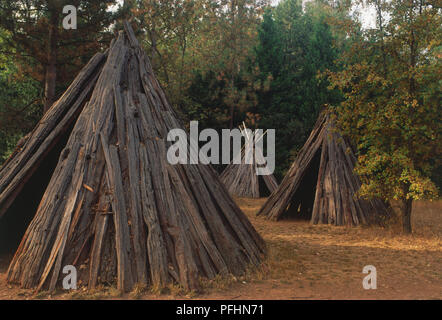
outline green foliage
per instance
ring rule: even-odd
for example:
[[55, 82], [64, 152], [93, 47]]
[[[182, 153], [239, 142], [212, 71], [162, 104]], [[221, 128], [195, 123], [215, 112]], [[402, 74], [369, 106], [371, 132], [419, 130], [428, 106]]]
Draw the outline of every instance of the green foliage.
[[[259, 23], [262, 8], [268, 0], [240, 0], [236, 1], [208, 0], [164, 0], [160, 1], [140, 0], [133, 7], [140, 30], [144, 35], [146, 49], [153, 63], [153, 67], [160, 79], [176, 109], [183, 111], [185, 115], [195, 114], [194, 110], [200, 110], [199, 100], [221, 99], [223, 102], [213, 107], [217, 118], [223, 123], [227, 118], [227, 126], [232, 126], [238, 124], [244, 111], [255, 104], [255, 84], [252, 75], [247, 68], [250, 49], [254, 46], [256, 39], [256, 28]], [[217, 85], [215, 90], [222, 90], [209, 93], [208, 97], [195, 98], [193, 91], [203, 79], [211, 79], [216, 78]], [[204, 113], [210, 112], [210, 106], [202, 106]], [[189, 89], [189, 96], [185, 96]]]
[[16, 79], [17, 70], [10, 58], [0, 54], [0, 163], [3, 163], [12, 151], [19, 139], [31, 129], [41, 116], [41, 105], [38, 104], [38, 99], [35, 98], [39, 96], [40, 88], [39, 83], [29, 78]]
[[[395, 0], [388, 2], [373, 1], [382, 9], [378, 13], [378, 27], [374, 30], [367, 30], [353, 45], [348, 56], [342, 56], [347, 64], [342, 72], [330, 73], [330, 79], [334, 87], [341, 89], [345, 96], [345, 101], [334, 109], [341, 127], [357, 143], [358, 155], [357, 173], [362, 177], [363, 185], [360, 192], [365, 197], [378, 196], [388, 200], [393, 199], [405, 200], [437, 197], [438, 191], [430, 177], [438, 177], [434, 170], [440, 168], [441, 150], [441, 76], [441, 49], [442, 21], [440, 12], [430, 2], [404, 1]], [[388, 13], [390, 17], [386, 22], [383, 17]]]
[[[103, 43], [107, 46], [112, 36], [109, 27], [115, 18], [119, 16], [120, 12], [109, 12], [108, 6], [117, 2], [115, 0], [99, 1], [84, 1], [80, 0], [66, 1], [47, 0], [43, 1], [20, 1], [0, 0], [0, 163], [10, 154], [18, 139], [33, 128], [42, 115], [45, 85], [48, 81], [47, 71], [49, 63], [49, 52], [54, 58], [56, 67], [55, 98], [61, 95], [78, 72], [96, 52], [104, 48]], [[62, 29], [63, 6], [67, 4], [77, 6], [77, 30], [66, 30]], [[49, 35], [51, 29], [54, 29], [53, 36], [53, 47]]]
[[228, 120], [227, 107], [224, 102], [221, 94], [225, 87], [225, 83], [217, 78], [214, 72], [208, 72], [205, 74], [197, 73], [192, 82], [185, 95], [187, 100], [183, 102], [181, 110], [187, 120], [196, 120], [200, 122], [201, 127], [220, 129], [225, 128], [228, 124]]
[[[116, 4], [116, 0], [96, 1], [74, 0], [34, 0], [30, 1], [14, 0], [0, 0], [0, 29], [9, 36], [4, 37], [0, 48], [0, 52], [14, 57], [14, 63], [17, 68], [18, 75], [41, 82], [43, 89], [48, 83], [50, 78], [47, 73], [50, 64], [54, 63], [56, 67], [55, 95], [51, 101], [55, 100], [66, 88], [78, 72], [97, 51], [101, 51], [110, 41], [113, 36], [109, 28], [115, 18], [119, 17], [119, 12], [112, 12], [108, 10], [109, 6]], [[77, 9], [77, 29], [65, 30], [62, 26], [62, 22], [65, 15], [62, 8], [66, 5], [74, 5]]]
[[261, 80], [270, 79], [270, 87], [262, 89], [259, 96], [259, 104], [254, 111], [260, 116], [259, 126], [263, 128], [276, 128], [276, 173], [280, 178], [292, 162], [296, 151], [300, 149], [306, 140], [322, 107], [326, 104], [338, 102], [341, 95], [335, 90], [328, 90], [328, 82], [318, 77], [318, 73], [326, 69], [335, 69], [334, 61], [338, 56], [333, 44], [332, 30], [326, 21], [326, 13], [323, 6], [318, 3], [313, 3], [303, 13], [300, 0], [284, 0], [274, 9], [266, 12], [259, 30], [259, 43], [255, 50], [257, 63], [261, 72]]

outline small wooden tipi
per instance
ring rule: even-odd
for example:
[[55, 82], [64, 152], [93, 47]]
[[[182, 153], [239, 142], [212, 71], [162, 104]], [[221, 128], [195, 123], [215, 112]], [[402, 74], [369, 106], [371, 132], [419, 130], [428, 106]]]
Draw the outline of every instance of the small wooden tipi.
[[313, 224], [352, 225], [366, 224], [375, 221], [377, 217], [388, 214], [388, 206], [379, 199], [365, 200], [358, 198], [355, 194], [361, 186], [360, 178], [353, 172], [356, 160], [351, 147], [346, 138], [340, 135], [334, 126], [330, 115], [324, 110], [320, 115], [307, 141], [276, 191], [272, 193], [258, 213], [270, 219], [277, 220], [290, 216], [308, 218]]
[[[200, 277], [212, 278], [219, 274], [243, 274], [250, 264], [258, 265], [265, 250], [264, 242], [230, 196], [213, 168], [207, 165], [170, 165], [166, 158], [168, 130], [182, 127], [154, 75], [149, 60], [136, 39], [128, 22], [105, 54], [97, 54], [80, 73], [64, 94], [51, 108], [36, 127], [17, 147], [16, 151], [0, 170], [0, 226], [4, 221], [21, 220], [24, 215], [33, 217], [7, 270], [7, 280], [23, 287], [52, 290], [62, 284], [64, 266], [73, 265], [78, 273], [78, 284], [93, 288], [99, 284], [115, 283], [120, 290], [129, 291], [137, 284], [151, 285], [160, 288], [174, 281], [189, 289], [198, 289]], [[43, 187], [44, 193], [35, 212], [31, 208], [30, 198]], [[43, 171], [54, 156], [57, 163], [52, 173]], [[41, 180], [34, 178], [52, 176], [46, 188]], [[6, 224], [5, 229], [14, 227]]]
[[230, 194], [239, 197], [254, 198], [258, 198], [266, 193], [270, 194], [277, 189], [278, 185], [276, 180], [272, 173], [269, 172], [265, 175], [256, 175], [257, 167], [265, 163], [264, 155], [262, 154], [262, 150], [258, 150], [254, 145], [254, 141], [258, 141], [264, 137], [265, 133], [259, 137], [255, 137], [253, 133], [246, 130], [245, 123], [242, 128], [240, 127], [241, 132], [245, 139], [245, 143], [240, 151], [242, 152], [236, 156], [241, 159], [238, 161], [232, 161], [224, 170], [220, 176], [221, 181], [223, 182]]

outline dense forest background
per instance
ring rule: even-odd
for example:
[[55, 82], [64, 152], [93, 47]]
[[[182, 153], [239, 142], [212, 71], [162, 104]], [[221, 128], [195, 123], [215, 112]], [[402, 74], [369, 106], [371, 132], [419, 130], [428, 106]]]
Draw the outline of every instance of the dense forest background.
[[[0, 112], [1, 130], [0, 161], [4, 161], [18, 140], [33, 127], [49, 104], [60, 96], [81, 68], [95, 52], [105, 49], [122, 18], [129, 18], [137, 30], [157, 74], [171, 101], [186, 123], [190, 120], [199, 120], [201, 129], [208, 127], [218, 129], [236, 127], [244, 121], [248, 127], [277, 128], [277, 177], [281, 177], [306, 139], [322, 106], [339, 102], [341, 96], [338, 90], [329, 90], [327, 80], [318, 76], [326, 70], [336, 71], [336, 60], [343, 49], [345, 34], [333, 23], [350, 19], [351, 2], [334, 3], [323, 1], [311, 1], [304, 4], [297, 0], [283, 1], [273, 8], [267, 0], [239, 0], [235, 1], [205, 0], [146, 0], [142, 1], [106, 1], [94, 6], [90, 1], [64, 1], [79, 7], [78, 30], [64, 30], [61, 25], [63, 1], [1, 1], [0, 45], [1, 73]], [[52, 95], [47, 91], [51, 63], [56, 65], [54, 91]]]
[[[280, 180], [308, 136], [321, 109], [325, 107], [334, 112], [339, 126], [354, 141], [359, 160], [357, 170], [364, 182], [361, 193], [367, 196], [377, 195], [387, 199], [401, 199], [406, 210], [407, 201], [424, 197], [437, 197], [442, 178], [440, 163], [441, 147], [441, 55], [441, 6], [438, 0], [310, 0], [280, 0], [276, 4], [266, 0], [152, 0], [101, 1], [0, 0], [0, 163], [6, 159], [20, 138], [30, 131], [50, 106], [64, 91], [80, 69], [95, 52], [105, 49], [124, 18], [130, 20], [150, 57], [156, 74], [183, 121], [198, 120], [201, 128], [234, 128], [244, 121], [249, 128], [276, 128], [276, 175]], [[67, 4], [78, 7], [78, 30], [63, 30], [61, 22], [63, 18], [62, 7]], [[373, 27], [363, 28], [356, 6], [368, 6], [376, 11], [376, 22]]]

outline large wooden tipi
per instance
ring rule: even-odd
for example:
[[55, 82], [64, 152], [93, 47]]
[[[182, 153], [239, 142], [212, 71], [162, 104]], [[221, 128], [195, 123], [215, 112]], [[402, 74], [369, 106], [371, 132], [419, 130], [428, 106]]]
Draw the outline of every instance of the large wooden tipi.
[[[135, 37], [130, 25], [126, 22], [125, 28], [112, 43], [108, 51], [95, 55], [79, 74], [61, 98], [56, 102], [30, 134], [22, 140], [13, 154], [0, 170], [0, 224], [12, 238], [15, 227], [26, 223], [25, 218], [30, 222], [7, 271], [7, 280], [23, 287], [52, 290], [62, 284], [64, 266], [73, 265], [78, 273], [78, 283], [91, 288], [103, 283], [115, 283], [120, 290], [129, 291], [138, 283], [161, 288], [174, 281], [189, 289], [198, 289], [200, 277], [212, 278], [219, 274], [243, 274], [250, 264], [258, 265], [265, 250], [264, 242], [232, 199], [212, 168], [207, 165], [172, 165], [167, 162], [166, 153], [168, 147], [167, 134], [170, 129], [182, 127], [155, 77], [148, 59]], [[31, 197], [38, 196], [38, 208], [32, 209]], [[46, 185], [43, 181], [47, 175], [52, 176]], [[1, 239], [5, 245], [10, 240], [7, 236]], [[51, 172], [46, 171], [56, 159]]]

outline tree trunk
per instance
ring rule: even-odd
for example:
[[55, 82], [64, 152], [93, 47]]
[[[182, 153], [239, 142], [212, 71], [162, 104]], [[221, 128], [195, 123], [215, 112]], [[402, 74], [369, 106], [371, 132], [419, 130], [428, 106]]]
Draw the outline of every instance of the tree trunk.
[[55, 100], [56, 76], [57, 50], [57, 34], [58, 20], [58, 16], [57, 12], [52, 12], [52, 14], [49, 28], [48, 43], [47, 62], [46, 66], [45, 83], [45, 93], [44, 110], [44, 114], [51, 107]]
[[403, 200], [402, 201], [402, 224], [404, 233], [410, 234], [412, 233], [411, 220], [412, 203], [412, 199], [405, 199]]

